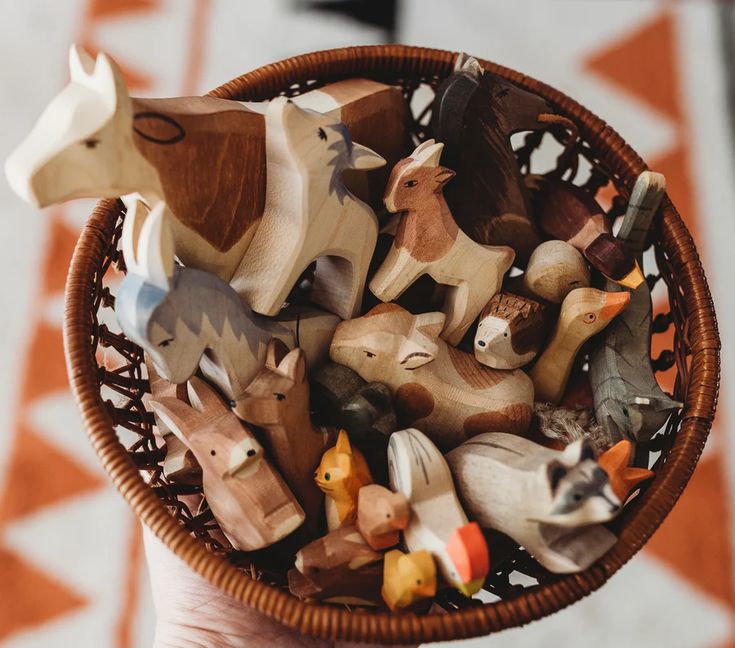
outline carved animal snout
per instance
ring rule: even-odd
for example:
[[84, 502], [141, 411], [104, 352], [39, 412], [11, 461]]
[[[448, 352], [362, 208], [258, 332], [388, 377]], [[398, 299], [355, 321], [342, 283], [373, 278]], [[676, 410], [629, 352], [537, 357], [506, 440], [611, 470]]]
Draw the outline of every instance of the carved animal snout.
[[239, 479], [245, 478], [252, 474], [257, 468], [260, 460], [263, 454], [262, 447], [253, 439], [248, 438], [241, 441], [234, 446], [230, 452], [227, 476]]

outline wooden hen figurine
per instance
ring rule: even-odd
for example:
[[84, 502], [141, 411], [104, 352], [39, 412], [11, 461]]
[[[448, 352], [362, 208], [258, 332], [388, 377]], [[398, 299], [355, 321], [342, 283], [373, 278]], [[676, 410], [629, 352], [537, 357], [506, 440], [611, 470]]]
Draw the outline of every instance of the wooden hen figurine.
[[444, 144], [428, 140], [417, 147], [410, 157], [399, 162], [392, 171], [385, 194], [385, 206], [391, 212], [403, 212], [389, 253], [370, 283], [370, 290], [384, 302], [394, 301], [422, 275], [427, 274], [437, 282], [448, 286], [443, 309], [447, 317], [442, 336], [450, 345], [457, 345], [488, 301], [500, 288], [504, 276], [514, 260], [514, 251], [508, 246], [493, 247], [477, 244], [457, 226], [442, 193], [443, 186], [454, 176], [454, 172], [438, 164]]
[[410, 516], [410, 506], [404, 494], [393, 492], [378, 484], [371, 484], [361, 488], [358, 495], [357, 516], [357, 528], [370, 547], [377, 550], [397, 545], [399, 541], [399, 531], [405, 529], [408, 524]]

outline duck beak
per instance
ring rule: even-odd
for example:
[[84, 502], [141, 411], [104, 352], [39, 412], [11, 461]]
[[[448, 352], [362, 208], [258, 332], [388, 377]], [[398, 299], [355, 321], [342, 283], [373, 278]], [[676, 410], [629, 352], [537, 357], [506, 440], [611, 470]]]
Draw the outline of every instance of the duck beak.
[[605, 320], [609, 320], [615, 317], [625, 309], [630, 301], [630, 293], [626, 291], [618, 292], [607, 293], [605, 304], [600, 311], [600, 316]]
[[[487, 544], [480, 528], [476, 522], [472, 522], [460, 527], [453, 532], [446, 546], [446, 550], [456, 569], [463, 587], [469, 591], [472, 587], [477, 586], [473, 593], [479, 590], [489, 570], [489, 557]], [[480, 585], [476, 586], [479, 580]]]
[[466, 597], [471, 597], [482, 589], [484, 582], [485, 578], [478, 578], [468, 583], [460, 585], [456, 588]]
[[636, 260], [633, 270], [621, 279], [615, 281], [619, 284], [627, 288], [634, 290], [646, 280]]

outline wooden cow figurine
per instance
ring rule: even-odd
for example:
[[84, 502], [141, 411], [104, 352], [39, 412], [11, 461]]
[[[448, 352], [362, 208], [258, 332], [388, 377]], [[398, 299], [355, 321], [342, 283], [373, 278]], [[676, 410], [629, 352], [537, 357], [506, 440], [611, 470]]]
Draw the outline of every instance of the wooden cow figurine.
[[533, 384], [522, 370], [502, 371], [480, 365], [472, 356], [446, 344], [439, 336], [444, 324], [444, 314], [436, 312], [413, 315], [395, 304], [380, 304], [360, 318], [341, 323], [336, 330], [330, 350], [331, 360], [349, 367], [366, 380], [381, 380], [393, 390], [394, 402], [400, 423], [418, 425], [438, 445], [445, 450], [453, 448], [470, 436], [485, 431], [501, 429], [519, 434], [526, 433], [530, 422], [533, 403]]
[[310, 421], [309, 392], [305, 354], [300, 348], [290, 350], [279, 340], [274, 338], [268, 344], [264, 366], [252, 381], [236, 404], [234, 411], [243, 420], [263, 430], [262, 438], [268, 454], [305, 510], [309, 526], [314, 530], [319, 528], [323, 512], [323, 494], [314, 482], [313, 476], [330, 439], [329, 430], [315, 428]]
[[394, 611], [407, 607], [421, 599], [435, 596], [437, 587], [436, 566], [433, 558], [430, 552], [426, 550], [419, 550], [407, 554], [399, 550], [393, 550], [385, 553], [384, 562], [382, 596], [389, 608]]
[[545, 336], [545, 329], [542, 313], [542, 307], [538, 302], [510, 293], [499, 293], [493, 297], [481, 313], [474, 341], [474, 354], [477, 361], [486, 366], [498, 369], [515, 369], [529, 363], [537, 354]]
[[534, 175], [525, 177], [528, 185], [532, 187], [535, 213], [539, 227], [551, 237], [568, 242], [582, 253], [592, 266], [598, 270], [607, 278], [625, 287], [634, 289], [644, 282], [644, 277], [634, 256], [627, 252], [618, 239], [611, 234], [611, 227], [606, 215], [590, 193], [583, 188], [575, 185], [570, 182]]
[[559, 317], [549, 343], [531, 370], [530, 375], [534, 384], [536, 401], [556, 403], [561, 401], [575, 359], [580, 348], [591, 337], [605, 328], [629, 303], [629, 292], [612, 292], [608, 293], [592, 288], [578, 288], [569, 293], [562, 304]]
[[267, 546], [288, 535], [304, 522], [304, 512], [278, 473], [271, 467], [254, 435], [231, 411], [213, 390], [203, 381], [195, 377], [190, 380], [190, 405], [174, 398], [165, 398], [149, 402], [156, 414], [191, 449], [202, 468], [204, 495], [215, 518], [235, 549], [250, 551]]
[[521, 89], [506, 79], [483, 70], [475, 59], [460, 54], [455, 72], [442, 82], [437, 91], [432, 110], [432, 131], [437, 139], [446, 145], [445, 164], [457, 172], [457, 178], [446, 187], [446, 198], [457, 222], [464, 232], [480, 243], [511, 246], [516, 252], [516, 261], [524, 267], [531, 252], [541, 241], [531, 215], [528, 196], [509, 137], [518, 131], [537, 130], [548, 126], [542, 117], [554, 111], [543, 98]]
[[497, 530], [509, 536], [528, 551], [545, 567], [555, 573], [577, 572], [585, 569], [613, 546], [617, 537], [600, 524], [611, 520], [621, 509], [621, 503], [611, 489], [606, 473], [596, 464], [591, 448], [582, 441], [569, 445], [563, 452], [549, 449], [517, 436], [500, 433], [487, 433], [475, 437], [449, 453], [447, 457], [462, 502], [468, 514], [483, 527]]
[[512, 248], [505, 246], [491, 247], [477, 244], [458, 228], [442, 194], [443, 185], [454, 176], [454, 172], [438, 164], [444, 144], [428, 140], [418, 146], [411, 156], [398, 163], [392, 171], [385, 194], [385, 206], [391, 212], [404, 212], [388, 255], [370, 282], [370, 290], [384, 302], [394, 301], [421, 276], [428, 273], [437, 283], [450, 286], [447, 292], [443, 309], [447, 317], [442, 336], [450, 344], [457, 345], [488, 301], [499, 289], [505, 274], [512, 264], [515, 255]]
[[652, 478], [654, 474], [650, 469], [630, 466], [633, 452], [633, 443], [626, 439], [619, 442], [601, 454], [597, 458], [598, 463], [608, 476], [613, 491], [621, 502], [625, 502], [636, 487], [641, 483]]
[[561, 304], [568, 293], [575, 289], [590, 286], [590, 273], [586, 261], [580, 252], [567, 242], [559, 240], [550, 240], [541, 244], [532, 252], [522, 279], [524, 290], [533, 296], [554, 304]]
[[[671, 412], [682, 407], [682, 403], [675, 401], [659, 387], [650, 363], [651, 337], [651, 295], [647, 283], [643, 282], [638, 288], [630, 292], [630, 303], [622, 315], [606, 329], [602, 343], [590, 355], [590, 380], [593, 390], [596, 419], [605, 429], [611, 444], [625, 438], [642, 442], [648, 441], [665, 423]], [[628, 250], [640, 260], [646, 245], [646, 237], [665, 190], [665, 178], [660, 174], [644, 171], [636, 181], [620, 231], [619, 236]], [[615, 290], [614, 284], [608, 283], [607, 290]]]
[[123, 249], [128, 270], [116, 297], [116, 315], [123, 332], [147, 352], [161, 375], [172, 383], [183, 383], [200, 368], [233, 402], [239, 399], [264, 362], [268, 342], [273, 336], [290, 345], [302, 347], [310, 366], [318, 366], [325, 358], [332, 334], [339, 320], [336, 316], [308, 309], [294, 311], [278, 320], [268, 320], [255, 316], [231, 287], [211, 273], [175, 265], [172, 239], [163, 205], [159, 204], [141, 224], [138, 214], [141, 204], [134, 203], [126, 219], [123, 234]]
[[[73, 45], [70, 54], [70, 83], [51, 102], [28, 137], [9, 157], [4, 168], [13, 189], [25, 199], [42, 207], [80, 197], [115, 197], [139, 192], [150, 208], [164, 200], [171, 212], [176, 255], [186, 265], [212, 272], [227, 282], [239, 264], [260, 222], [266, 198], [266, 122], [262, 106], [211, 97], [182, 97], [166, 99], [130, 99], [120, 70], [104, 53], [94, 59], [81, 48]], [[305, 93], [294, 99], [296, 103], [328, 113], [333, 121], [343, 121], [356, 141], [375, 149], [393, 164], [404, 154], [408, 111], [401, 89], [365, 79], [348, 79]], [[371, 189], [384, 186], [384, 178], [369, 178]], [[364, 176], [349, 186], [365, 187]]]
[[487, 545], [480, 529], [476, 523], [470, 523], [457, 498], [449, 468], [439, 449], [421, 432], [415, 429], [407, 429], [394, 433], [391, 437], [388, 453], [390, 482], [393, 489], [405, 495], [411, 505], [411, 515], [409, 523], [403, 533], [406, 546], [411, 552], [426, 549], [436, 560], [440, 570], [448, 583], [469, 597], [479, 591], [489, 570], [489, 561]]
[[326, 512], [328, 529], [333, 530], [345, 525], [352, 524], [356, 521], [358, 494], [360, 489], [364, 486], [372, 483], [373, 479], [368, 466], [361, 452], [351, 446], [348, 434], [342, 429], [337, 438], [336, 445], [325, 452], [314, 476], [317, 485], [326, 495]]
[[361, 488], [358, 494], [357, 515], [357, 528], [367, 543], [375, 550], [384, 549], [397, 545], [399, 541], [399, 531], [405, 529], [408, 524], [410, 516], [410, 509], [408, 501], [403, 494], [393, 492], [378, 484], [371, 484]]
[[302, 273], [316, 260], [311, 300], [343, 318], [353, 317], [359, 310], [370, 261], [377, 241], [378, 223], [372, 208], [353, 195], [344, 184], [341, 174], [348, 169], [374, 169], [385, 165], [385, 160], [371, 150], [352, 141], [345, 125], [333, 118], [300, 108], [294, 103], [283, 97], [272, 100], [266, 113], [267, 187], [263, 221], [232, 281], [233, 285], [256, 312], [266, 315], [276, 315]]

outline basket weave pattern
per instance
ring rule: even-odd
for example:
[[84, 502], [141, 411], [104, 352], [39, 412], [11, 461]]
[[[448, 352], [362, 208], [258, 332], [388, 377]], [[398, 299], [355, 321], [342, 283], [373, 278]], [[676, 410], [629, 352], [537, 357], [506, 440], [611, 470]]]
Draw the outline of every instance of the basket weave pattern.
[[[662, 451], [655, 468], [657, 477], [615, 523], [620, 540], [606, 556], [582, 573], [566, 576], [551, 575], [518, 548], [489, 576], [485, 587], [501, 600], [487, 605], [447, 592], [437, 601], [448, 614], [393, 614], [302, 602], [288, 593], [283, 572], [277, 568], [278, 556], [266, 550], [251, 557], [227, 552], [209, 533], [217, 526], [208, 510], [189, 510], [187, 496], [198, 489], [168, 483], [161, 472], [162, 450], [157, 447], [153, 433], [154, 420], [141, 401], [149, 386], [142, 373], [142, 350], [104, 322], [113, 322], [111, 283], [125, 267], [118, 246], [124, 210], [121, 201], [102, 201], [95, 208], [77, 244], [67, 281], [64, 333], [68, 373], [88, 433], [105, 469], [138, 516], [180, 557], [196, 571], [235, 598], [304, 633], [318, 637], [373, 642], [415, 642], [470, 637], [520, 625], [557, 611], [597, 589], [641, 548], [669, 512], [688, 481], [702, 451], [715, 412], [719, 383], [719, 336], [710, 292], [693, 242], [676, 209], [666, 197], [653, 235], [658, 271], [649, 277], [650, 284], [663, 279], [668, 289], [670, 312], [654, 319], [655, 332], [674, 327], [673, 346], [659, 355], [653, 364], [657, 371], [675, 367], [675, 396], [686, 405], [648, 449]], [[291, 95], [343, 78], [366, 77], [403, 86], [408, 99], [422, 83], [434, 88], [452, 69], [455, 53], [404, 46], [372, 46], [317, 52], [271, 64], [228, 82], [210, 93], [217, 97], [256, 101], [282, 94]], [[563, 162], [573, 175], [582, 160], [592, 167], [584, 186], [594, 194], [611, 181], [618, 196], [612, 203], [611, 215], [622, 213], [632, 184], [646, 165], [608, 125], [568, 97], [542, 83], [501, 66], [480, 61], [488, 69], [549, 100], [557, 111], [578, 125], [580, 139]], [[531, 134], [517, 153], [525, 172], [541, 137]], [[517, 570], [539, 581], [534, 587], [511, 585], [509, 575]], [[415, 117], [413, 134], [418, 141], [426, 138], [427, 110]], [[133, 433], [134, 442], [123, 445], [116, 434], [122, 427]], [[564, 142], [565, 131], [551, 128], [552, 135]]]

